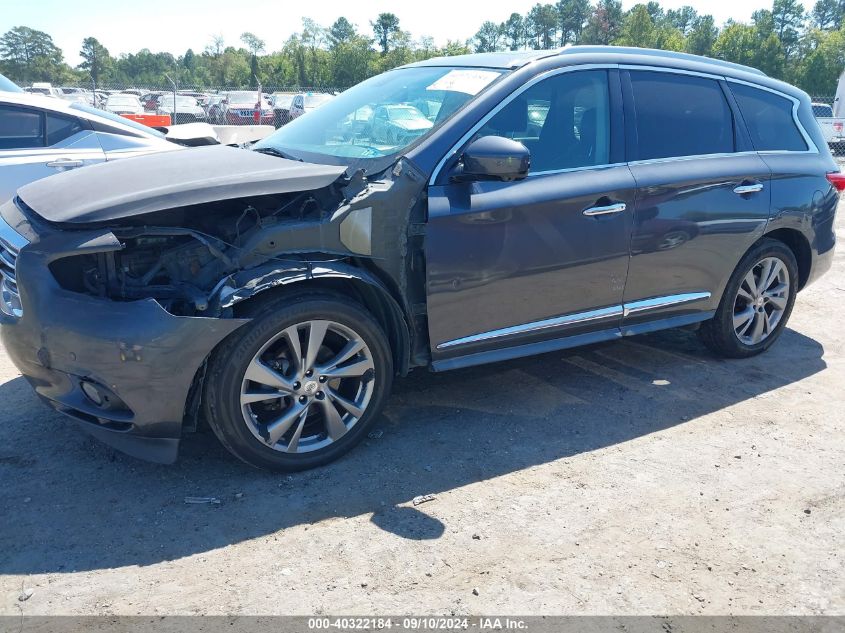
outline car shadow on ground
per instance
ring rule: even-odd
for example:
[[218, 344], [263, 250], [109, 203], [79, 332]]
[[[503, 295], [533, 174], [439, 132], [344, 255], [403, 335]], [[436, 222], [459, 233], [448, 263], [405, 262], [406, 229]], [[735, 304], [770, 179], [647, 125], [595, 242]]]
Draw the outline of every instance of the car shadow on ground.
[[[390, 403], [375, 428], [382, 436], [370, 438], [342, 460], [321, 469], [286, 476], [257, 471], [231, 458], [208, 432], [186, 437], [178, 464], [165, 466], [143, 463], [115, 452], [81, 433], [72, 423], [41, 405], [21, 377], [0, 386], [0, 508], [0, 574], [15, 574], [73, 571], [152, 564], [208, 551], [289, 528], [330, 519], [367, 515], [377, 527], [407, 539], [438, 539], [446, 528], [441, 521], [409, 503], [417, 495], [443, 493], [463, 486], [654, 433], [795, 383], [825, 369], [821, 344], [790, 329], [768, 353], [745, 361], [720, 360], [707, 353], [692, 332], [677, 330], [509, 362], [439, 374], [418, 371], [396, 383]], [[216, 496], [222, 503], [202, 506], [185, 504], [185, 496]]]

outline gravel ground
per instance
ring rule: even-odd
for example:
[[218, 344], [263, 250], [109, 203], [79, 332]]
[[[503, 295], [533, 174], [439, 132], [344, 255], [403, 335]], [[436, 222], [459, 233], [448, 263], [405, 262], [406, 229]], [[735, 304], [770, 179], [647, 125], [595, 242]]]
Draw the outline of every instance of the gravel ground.
[[[845, 299], [845, 251], [840, 249], [832, 272], [800, 295], [783, 339], [766, 354], [743, 362], [713, 358], [689, 331], [673, 331], [442, 375], [419, 371], [399, 382], [379, 427], [384, 433], [329, 467], [289, 477], [256, 472], [228, 457], [209, 433], [188, 437], [176, 466], [151, 465], [120, 455], [88, 438], [65, 419], [42, 406], [0, 349], [0, 614], [357, 614], [390, 613], [606, 614], [845, 614], [845, 363], [845, 331], [840, 328]], [[219, 497], [220, 505], [188, 505], [185, 496]], [[434, 494], [435, 500], [415, 507], [413, 497]], [[845, 221], [839, 212], [839, 239], [845, 241]], [[32, 590], [28, 601], [19, 601], [22, 590]]]

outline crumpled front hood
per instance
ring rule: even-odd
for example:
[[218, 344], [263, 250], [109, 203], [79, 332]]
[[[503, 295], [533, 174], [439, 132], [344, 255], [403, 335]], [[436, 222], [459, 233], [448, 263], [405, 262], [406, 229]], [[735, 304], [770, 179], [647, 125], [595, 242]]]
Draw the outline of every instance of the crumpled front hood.
[[346, 167], [298, 162], [243, 149], [221, 146], [209, 146], [146, 155], [95, 165], [57, 174], [31, 183], [18, 190], [19, 198], [38, 215], [50, 222], [78, 224], [107, 222], [163, 210], [241, 197], [306, 191], [327, 186], [343, 174]]

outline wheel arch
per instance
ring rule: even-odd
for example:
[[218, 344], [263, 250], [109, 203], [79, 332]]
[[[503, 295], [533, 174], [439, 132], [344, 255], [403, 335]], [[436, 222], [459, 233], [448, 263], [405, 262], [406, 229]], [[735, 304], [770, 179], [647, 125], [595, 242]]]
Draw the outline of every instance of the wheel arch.
[[384, 283], [369, 271], [345, 264], [334, 262], [312, 267], [304, 275], [302, 270], [292, 270], [287, 273], [274, 273], [272, 283], [255, 285], [253, 293], [232, 305], [234, 317], [248, 317], [266, 303], [287, 296], [311, 293], [332, 294], [351, 299], [366, 308], [382, 327], [390, 345], [396, 372], [401, 375], [406, 375], [410, 368], [411, 332], [409, 325], [409, 316]]
[[798, 290], [801, 290], [806, 284], [810, 276], [812, 265], [812, 252], [809, 240], [800, 230], [792, 228], [778, 228], [764, 234], [761, 239], [767, 238], [776, 240], [781, 242], [789, 248], [795, 257], [798, 267]]

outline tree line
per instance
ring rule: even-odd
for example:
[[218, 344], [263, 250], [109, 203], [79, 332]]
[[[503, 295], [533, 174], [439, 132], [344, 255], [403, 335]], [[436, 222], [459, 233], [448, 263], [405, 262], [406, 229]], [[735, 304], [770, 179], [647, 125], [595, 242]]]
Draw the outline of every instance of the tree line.
[[504, 23], [484, 22], [473, 37], [463, 42], [451, 41], [437, 47], [431, 37], [413, 38], [394, 13], [381, 13], [362, 31], [343, 16], [327, 28], [306, 17], [300, 30], [287, 39], [278, 50], [268, 51], [267, 42], [246, 31], [236, 43], [226, 42], [222, 36], [212, 36], [204, 51], [187, 50], [182, 55], [146, 50], [114, 56], [94, 37], [84, 38], [79, 53], [82, 63], [72, 68], [49, 34], [24, 26], [14, 27], [0, 37], [0, 73], [24, 85], [34, 81], [49, 81], [55, 84], [143, 86], [169, 86], [168, 78], [185, 87], [309, 86], [342, 88], [399, 65], [438, 56], [480, 52], [555, 48], [569, 44], [625, 45], [688, 52], [755, 66], [769, 75], [789, 81], [816, 95], [832, 94], [845, 64], [845, 0], [818, 0], [808, 13], [799, 0], [774, 0], [771, 9], [755, 10], [749, 23], [729, 20], [719, 28], [711, 14], [699, 14], [691, 5], [665, 11], [656, 0], [623, 11], [621, 0], [560, 0], [554, 4], [537, 4], [525, 14], [513, 13]]

